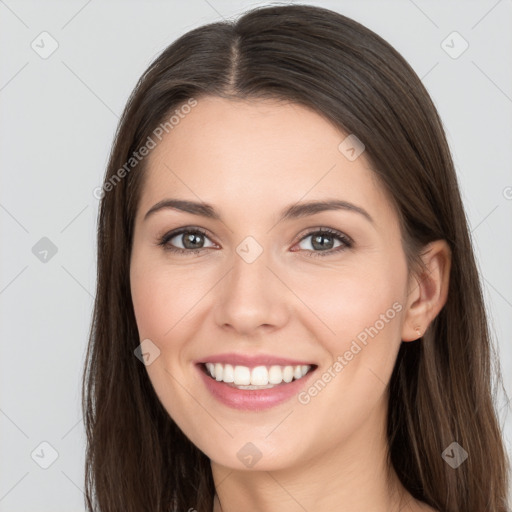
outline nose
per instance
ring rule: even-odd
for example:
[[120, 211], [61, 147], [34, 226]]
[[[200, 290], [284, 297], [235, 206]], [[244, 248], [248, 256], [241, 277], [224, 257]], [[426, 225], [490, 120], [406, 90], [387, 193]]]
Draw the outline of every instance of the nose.
[[233, 259], [233, 266], [217, 288], [215, 316], [216, 324], [226, 331], [230, 331], [238, 336], [255, 336], [268, 333], [281, 328], [289, 321], [292, 294], [283, 283], [286, 279], [272, 263], [265, 250], [254, 261], [249, 262], [235, 253]]

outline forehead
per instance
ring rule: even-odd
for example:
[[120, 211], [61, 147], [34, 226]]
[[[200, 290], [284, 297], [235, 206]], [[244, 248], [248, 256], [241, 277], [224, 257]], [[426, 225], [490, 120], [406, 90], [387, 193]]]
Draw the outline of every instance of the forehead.
[[348, 136], [318, 113], [301, 105], [270, 100], [235, 101], [214, 97], [204, 97], [172, 126], [149, 154], [140, 204], [147, 209], [167, 195], [223, 205], [229, 208], [231, 203], [245, 206], [243, 210], [266, 208], [273, 204], [277, 208], [283, 205], [303, 200], [339, 197], [365, 206], [369, 210], [390, 207], [363, 153], [354, 160], [347, 157], [340, 145]]

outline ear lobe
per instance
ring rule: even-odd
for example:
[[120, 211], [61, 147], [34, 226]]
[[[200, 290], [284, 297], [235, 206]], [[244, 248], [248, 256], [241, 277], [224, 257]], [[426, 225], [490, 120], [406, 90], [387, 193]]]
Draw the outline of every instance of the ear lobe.
[[427, 245], [421, 256], [423, 266], [420, 271], [411, 276], [409, 298], [406, 309], [406, 314], [402, 329], [402, 341], [415, 341], [423, 335], [432, 321], [445, 305], [448, 295], [450, 271], [451, 267], [451, 250], [445, 240], [437, 240]]

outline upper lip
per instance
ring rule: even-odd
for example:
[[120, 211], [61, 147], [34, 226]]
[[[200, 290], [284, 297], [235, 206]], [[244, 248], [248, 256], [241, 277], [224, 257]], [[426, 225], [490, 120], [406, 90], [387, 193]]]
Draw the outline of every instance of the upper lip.
[[226, 353], [224, 354], [217, 354], [205, 357], [197, 361], [197, 363], [221, 363], [230, 364], [234, 366], [245, 366], [251, 368], [259, 366], [271, 366], [273, 365], [286, 366], [309, 365], [314, 366], [310, 361], [299, 360], [267, 354], [252, 355], [231, 353]]

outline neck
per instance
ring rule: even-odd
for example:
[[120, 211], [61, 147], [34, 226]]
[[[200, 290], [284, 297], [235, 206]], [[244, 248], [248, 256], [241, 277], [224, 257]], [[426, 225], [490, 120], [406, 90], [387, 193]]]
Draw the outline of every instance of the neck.
[[308, 460], [299, 460], [287, 467], [268, 471], [242, 471], [225, 467], [211, 461], [212, 472], [217, 494], [213, 512], [237, 512], [241, 510], [252, 512], [296, 512], [302, 510], [346, 511], [355, 512], [394, 512], [400, 510], [413, 510], [407, 506], [400, 508], [412, 498], [401, 485], [395, 473], [387, 464], [387, 442], [385, 434], [385, 425], [386, 411], [378, 407], [352, 435], [327, 451], [316, 455]]

